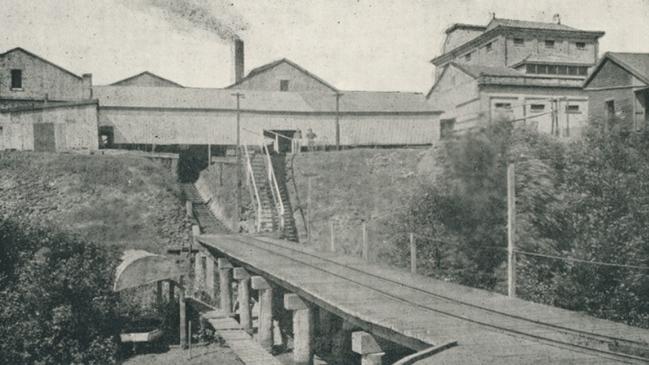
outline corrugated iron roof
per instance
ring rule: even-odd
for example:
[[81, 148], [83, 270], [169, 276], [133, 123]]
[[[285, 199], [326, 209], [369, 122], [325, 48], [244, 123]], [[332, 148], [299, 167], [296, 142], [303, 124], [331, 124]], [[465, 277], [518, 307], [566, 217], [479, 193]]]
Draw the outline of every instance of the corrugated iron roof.
[[638, 77], [644, 81], [649, 83], [649, 53], [629, 53], [613, 52], [609, 52], [608, 55], [613, 59], [621, 63], [628, 68], [633, 73]]
[[509, 19], [497, 18], [493, 18], [486, 27], [486, 32], [499, 26], [518, 28], [534, 29], [549, 30], [557, 30], [576, 31], [577, 29], [566, 25], [552, 22], [544, 22]]
[[596, 76], [603, 65], [609, 60], [610, 60], [617, 64], [636, 77], [647, 84], [649, 84], [649, 53], [634, 53], [612, 52], [606, 52], [600, 59], [597, 65], [584, 82], [582, 87], [586, 88], [592, 79]]
[[513, 66], [515, 67], [519, 65], [529, 63], [550, 64], [573, 65], [578, 65], [591, 66], [594, 64], [591, 62], [580, 62], [573, 57], [561, 54], [553, 54], [549, 55], [529, 55], [519, 62]]
[[466, 73], [475, 78], [482, 76], [511, 76], [515, 77], [520, 76], [524, 76], [524, 74], [514, 69], [507, 67], [499, 67], [478, 65], [462, 64], [452, 62], [451, 65], [455, 66]]
[[335, 87], [316, 75], [312, 73], [296, 63], [286, 58], [281, 59], [277, 60], [252, 69], [248, 74], [239, 81], [227, 87], [228, 88], [234, 88], [238, 85], [249, 79], [254, 77], [283, 63], [285, 63], [293, 67], [299, 71], [312, 78], [318, 82], [329, 88], [333, 91], [338, 91]]
[[180, 84], [155, 74], [149, 71], [144, 71], [142, 72], [137, 74], [117, 81], [110, 84], [112, 86], [118, 86], [124, 83], [144, 76], [148, 76], [159, 80], [172, 86], [181, 87], [185, 87]]
[[[189, 88], [147, 87], [94, 86], [92, 96], [99, 100], [100, 107], [153, 108], [202, 109], [213, 109], [236, 110], [236, 103], [235, 90], [230, 89]], [[244, 95], [240, 100], [242, 110], [257, 111], [298, 112], [324, 112], [328, 113], [336, 111], [336, 93], [263, 91], [236, 90]], [[436, 113], [422, 93], [400, 92], [345, 91], [340, 94], [339, 105], [339, 111], [343, 113]]]
[[[108, 86], [95, 86], [93, 90], [93, 96], [99, 100], [100, 107], [121, 107], [199, 109], [215, 109], [236, 110], [236, 103], [235, 90], [207, 88], [132, 87]], [[247, 91], [239, 91], [243, 96], [240, 100], [240, 106], [242, 110], [311, 112], [313, 108], [303, 100], [300, 94], [291, 92], [263, 92]]]

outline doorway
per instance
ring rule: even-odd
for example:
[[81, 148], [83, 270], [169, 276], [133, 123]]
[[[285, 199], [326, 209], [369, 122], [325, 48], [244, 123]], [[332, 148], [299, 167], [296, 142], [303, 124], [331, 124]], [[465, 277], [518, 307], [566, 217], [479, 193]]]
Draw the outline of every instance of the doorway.
[[56, 141], [54, 123], [34, 123], [33, 126], [34, 151], [39, 152], [56, 152]]
[[273, 146], [274, 152], [282, 154], [289, 153], [293, 153], [293, 139], [297, 130], [263, 130], [264, 137], [274, 140]]
[[100, 149], [109, 148], [113, 148], [114, 144], [114, 130], [112, 126], [100, 126], [99, 129], [99, 147]]

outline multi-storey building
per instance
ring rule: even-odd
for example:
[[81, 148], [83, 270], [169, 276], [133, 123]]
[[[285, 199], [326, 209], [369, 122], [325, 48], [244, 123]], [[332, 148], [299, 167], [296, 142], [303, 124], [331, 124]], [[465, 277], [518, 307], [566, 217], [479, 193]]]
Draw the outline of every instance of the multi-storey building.
[[436, 67], [434, 84], [428, 94], [429, 101], [437, 108], [444, 111], [441, 123], [442, 134], [455, 130], [464, 130], [498, 119], [504, 118], [523, 121], [537, 126], [539, 130], [563, 136], [576, 135], [586, 121], [588, 102], [581, 86], [589, 71], [598, 62], [598, 40], [605, 32], [580, 30], [562, 24], [558, 21], [550, 23], [493, 18], [486, 26], [455, 24], [448, 28], [441, 55], [431, 61]]

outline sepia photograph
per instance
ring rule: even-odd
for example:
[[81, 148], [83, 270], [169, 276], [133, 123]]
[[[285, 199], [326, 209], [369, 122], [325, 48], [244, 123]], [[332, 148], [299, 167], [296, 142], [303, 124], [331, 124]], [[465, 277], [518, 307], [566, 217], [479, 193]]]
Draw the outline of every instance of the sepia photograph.
[[649, 0], [19, 0], [0, 0], [0, 365], [460, 365], [649, 364]]

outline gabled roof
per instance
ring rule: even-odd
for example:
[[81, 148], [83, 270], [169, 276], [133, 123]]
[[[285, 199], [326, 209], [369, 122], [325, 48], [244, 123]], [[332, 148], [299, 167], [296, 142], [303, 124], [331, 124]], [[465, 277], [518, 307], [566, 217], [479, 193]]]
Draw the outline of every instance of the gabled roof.
[[526, 21], [510, 19], [493, 18], [485, 28], [484, 32], [476, 37], [432, 59], [431, 62], [436, 65], [448, 61], [451, 57], [462, 53], [468, 50], [472, 47], [476, 46], [491, 39], [497, 35], [509, 29], [538, 32], [551, 33], [569, 32], [569, 34], [580, 37], [599, 38], [605, 34], [603, 31], [591, 31], [581, 30], [561, 24], [530, 21]]
[[111, 84], [110, 85], [114, 86], [118, 86], [121, 84], [132, 80], [143, 76], [148, 76], [161, 81], [164, 83], [170, 84], [170, 86], [181, 87], [185, 87], [175, 82], [160, 76], [148, 71], [144, 71], [140, 73], [123, 79], [122, 79]]
[[239, 81], [227, 87], [228, 88], [232, 88], [257, 75], [278, 66], [283, 63], [285, 63], [289, 65], [303, 73], [309, 77], [315, 80], [334, 91], [338, 91], [334, 86], [328, 83], [316, 75], [310, 72], [304, 68], [292, 61], [286, 58], [281, 59], [277, 60], [253, 69], [243, 78]]
[[55, 64], [48, 60], [35, 54], [20, 47], [16, 47], [14, 48], [9, 50], [5, 52], [0, 54], [0, 58], [1, 58], [11, 53], [19, 51], [50, 65], [76, 78], [81, 79], [82, 79], [82, 77], [56, 64]]
[[606, 61], [609, 60], [615, 63], [645, 83], [649, 84], [649, 53], [633, 53], [611, 52], [606, 52], [598, 62], [595, 68], [584, 82], [582, 86], [586, 87], [599, 71]]
[[497, 67], [477, 65], [462, 64], [454, 62], [450, 62], [444, 69], [433, 85], [426, 94], [426, 98], [429, 98], [435, 88], [442, 79], [449, 68], [450, 67], [454, 67], [476, 80], [482, 76], [493, 76], [518, 77], [525, 76], [524, 74], [509, 67]]
[[513, 28], [537, 29], [540, 30], [556, 30], [575, 31], [579, 29], [577, 29], [563, 24], [557, 23], [530, 21], [512, 19], [496, 18], [494, 17], [489, 23], [486, 28], [486, 32], [499, 26]]

